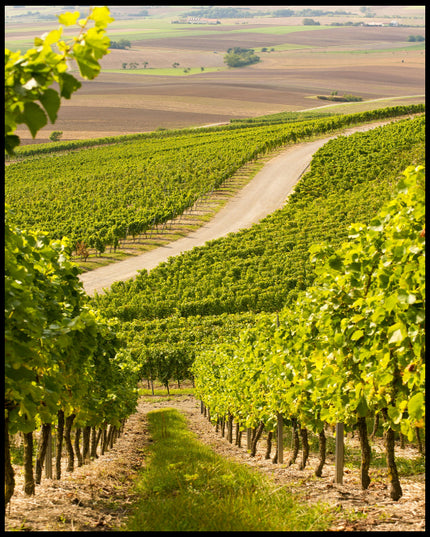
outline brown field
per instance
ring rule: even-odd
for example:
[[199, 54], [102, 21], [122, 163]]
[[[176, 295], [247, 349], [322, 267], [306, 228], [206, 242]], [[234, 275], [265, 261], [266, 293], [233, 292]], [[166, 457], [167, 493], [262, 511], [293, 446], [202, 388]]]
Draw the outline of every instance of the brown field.
[[[359, 27], [316, 29], [280, 35], [255, 32], [255, 28], [261, 28], [261, 24], [247, 24], [245, 33], [225, 33], [239, 26], [222, 24], [207, 35], [133, 41], [131, 50], [113, 50], [102, 62], [103, 72], [93, 81], [83, 81], [82, 88], [68, 101], [64, 99], [56, 124], [49, 124], [39, 132], [34, 143], [49, 142], [49, 134], [54, 130], [63, 131], [63, 140], [78, 139], [156, 130], [158, 128], [179, 128], [226, 122], [233, 118], [240, 118], [319, 107], [325, 103], [315, 96], [329, 94], [333, 91], [358, 95], [367, 100], [411, 96], [422, 96], [417, 102], [424, 102], [425, 86], [425, 50], [406, 50], [408, 35], [424, 35], [424, 28], [385, 27], [381, 28]], [[173, 62], [179, 62], [181, 71], [184, 67], [224, 67], [223, 56], [226, 50], [234, 46], [253, 47], [261, 58], [261, 62], [245, 68], [221, 70], [217, 72], [203, 72], [190, 76], [167, 76], [143, 75], [124, 70], [119, 73], [106, 72], [110, 69], [121, 69], [123, 62], [148, 62], [148, 69], [171, 67]], [[287, 44], [300, 48], [261, 53], [259, 48]], [[16, 129], [24, 144], [33, 142], [26, 127]]]

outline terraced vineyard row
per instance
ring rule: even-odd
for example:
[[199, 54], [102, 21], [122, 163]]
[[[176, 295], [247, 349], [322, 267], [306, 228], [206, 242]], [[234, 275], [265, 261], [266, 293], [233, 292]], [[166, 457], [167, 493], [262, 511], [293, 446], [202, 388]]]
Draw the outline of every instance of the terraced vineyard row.
[[[296, 297], [297, 290], [306, 288], [314, 278], [308, 258], [308, 248], [315, 242], [330, 240], [337, 244], [346, 236], [348, 224], [355, 221], [369, 221], [388, 197], [399, 175], [411, 160], [423, 161], [424, 155], [424, 117], [392, 124], [366, 132], [333, 140], [317, 152], [309, 172], [302, 179], [286, 206], [247, 230], [213, 241], [204, 246], [170, 259], [150, 272], [142, 271], [135, 280], [114, 283], [107, 294], [99, 296], [96, 301], [107, 313], [123, 320], [162, 318], [175, 314], [180, 316], [207, 315], [245, 311], [276, 311]], [[391, 148], [385, 149], [384, 140], [392, 140]], [[380, 172], [385, 165], [385, 173]]]

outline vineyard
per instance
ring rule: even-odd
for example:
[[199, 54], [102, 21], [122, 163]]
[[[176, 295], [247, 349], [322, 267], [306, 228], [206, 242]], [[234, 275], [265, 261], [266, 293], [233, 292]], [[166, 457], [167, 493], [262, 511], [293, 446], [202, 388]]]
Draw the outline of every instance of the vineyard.
[[[326, 241], [338, 246], [346, 237], [348, 225], [353, 222], [368, 222], [388, 199], [401, 172], [412, 157], [418, 162], [424, 159], [424, 118], [418, 118], [331, 141], [316, 153], [310, 171], [304, 176], [286, 206], [247, 230], [222, 238], [163, 263], [150, 272], [142, 271], [133, 281], [113, 283], [110, 292], [95, 297], [95, 302], [107, 315], [121, 319], [127, 343], [138, 361], [166, 364], [167, 369], [177, 368], [174, 355], [181, 363], [191, 361], [198, 347], [212, 346], [219, 338], [228, 338], [244, 325], [253, 324], [255, 315], [261, 312], [275, 312], [293, 301], [299, 292], [311, 284], [315, 276], [308, 252], [310, 245]], [[330, 181], [326, 180], [320, 199], [316, 193], [321, 189], [321, 176], [330, 168]], [[390, 151], [384, 150], [384, 141], [388, 138], [397, 140]], [[378, 159], [386, 167], [382, 175], [378, 165]], [[335, 156], [344, 154], [348, 155], [343, 161]], [[360, 159], [354, 170], [354, 156]], [[328, 169], [324, 164], [333, 161]], [[309, 200], [312, 191], [315, 199]], [[404, 151], [399, 150], [403, 143]]]
[[237, 421], [244, 428], [275, 431], [280, 419], [293, 425], [302, 438], [304, 454], [302, 465], [306, 465], [307, 429], [319, 436], [321, 460], [315, 474], [320, 477], [325, 460], [325, 426], [340, 423], [358, 430], [362, 451], [361, 488], [366, 489], [370, 485], [369, 470], [371, 457], [366, 418], [382, 417], [387, 437], [386, 446], [391, 499], [398, 500], [402, 494], [394, 457], [394, 436], [396, 431], [420, 443], [420, 431], [424, 426], [424, 321], [425, 317], [424, 274], [424, 176], [422, 167], [409, 167], [398, 187], [398, 195], [379, 212], [368, 225], [354, 224], [350, 226], [348, 239], [338, 250], [326, 245], [315, 245], [310, 249], [317, 276], [313, 284], [289, 307], [283, 309], [276, 318], [272, 315], [261, 316], [255, 326], [242, 331], [235, 341], [217, 345], [199, 354], [192, 368], [195, 377], [196, 393], [209, 409], [212, 420]]
[[[103, 253], [108, 245], [116, 249], [124, 239], [142, 234], [159, 224], [167, 221], [182, 213], [194, 204], [196, 200], [213, 191], [245, 163], [272, 149], [314, 135], [329, 132], [346, 126], [381, 118], [422, 111], [424, 107], [416, 105], [299, 122], [268, 125], [216, 128], [149, 136], [87, 149], [59, 155], [40, 153], [40, 149], [34, 151], [39, 157], [7, 165], [5, 179], [5, 200], [13, 209], [20, 227], [35, 228], [48, 232], [53, 239], [70, 238], [75, 247], [79, 243]], [[72, 148], [74, 143], [67, 143], [57, 147]]]
[[[190, 378], [195, 384], [195, 392], [213, 422], [254, 431], [255, 444], [263, 430], [274, 435], [285, 424], [291, 426], [306, 452], [308, 430], [320, 440], [320, 476], [325, 460], [325, 428], [342, 421], [348, 431], [358, 430], [362, 451], [361, 488], [369, 487], [370, 448], [367, 429], [370, 422], [383, 420], [392, 500], [398, 500], [402, 494], [394, 457], [394, 435], [421, 445], [424, 428], [424, 229], [424, 173], [425, 115], [420, 115], [347, 137], [341, 135], [321, 148], [285, 206], [249, 229], [221, 238], [162, 263], [150, 272], [144, 270], [133, 280], [115, 283], [106, 294], [87, 297], [78, 279], [78, 268], [69, 260], [79, 241], [102, 252], [107, 244], [117, 248], [127, 236], [136, 236], [174, 217], [216, 188], [245, 163], [270, 150], [354, 124], [424, 111], [422, 106], [413, 106], [318, 119], [236, 125], [230, 127], [157, 133], [80, 149], [63, 144], [64, 154], [34, 150], [32, 156], [6, 166], [5, 314], [6, 358], [6, 504], [14, 494], [14, 481], [9, 436], [21, 432], [24, 439], [25, 491], [31, 496], [40, 480], [52, 429], [57, 429], [56, 479], [60, 479], [63, 438], [68, 452], [68, 472], [103, 452], [111, 446], [138, 403], [138, 380], [159, 381], [167, 388]], [[33, 444], [36, 431], [39, 442], [35, 477], [32, 464]]]
[[[144, 271], [133, 281], [116, 283], [106, 295], [96, 296], [95, 303], [108, 315], [117, 316], [124, 321], [124, 336], [136, 360], [141, 362], [144, 377], [168, 384], [168, 379], [186, 379], [188, 363], [192, 363], [191, 376], [196, 376], [196, 386], [213, 419], [232, 424], [234, 418], [240, 427], [254, 429], [257, 440], [259, 431], [273, 432], [280, 414], [302, 434], [306, 448], [307, 428], [323, 437], [322, 423], [345, 422], [348, 431], [360, 425], [364, 453], [370, 454], [365, 425], [370, 416], [376, 416], [376, 427], [381, 415], [398, 432], [421, 445], [420, 431], [422, 424], [422, 377], [418, 381], [419, 387], [414, 392], [412, 382], [394, 404], [389, 395], [379, 398], [379, 408], [375, 394], [391, 394], [392, 374], [387, 374], [388, 360], [381, 360], [381, 368], [385, 373], [381, 384], [374, 371], [361, 371], [350, 377], [344, 372], [363, 359], [352, 355], [353, 347], [343, 340], [348, 316], [342, 312], [342, 325], [335, 329], [343, 352], [348, 356], [341, 368], [333, 366], [321, 349], [315, 359], [323, 370], [320, 388], [303, 402], [299, 394], [308, 392], [306, 378], [311, 376], [311, 365], [303, 372], [294, 370], [293, 355], [301, 365], [309, 347], [300, 348], [296, 327], [307, 325], [304, 317], [313, 318], [313, 312], [300, 301], [293, 311], [302, 312], [303, 317], [286, 314], [285, 306], [293, 304], [307, 288], [325, 279], [330, 265], [317, 270], [308, 254], [324, 242], [330, 243], [331, 252], [341, 245], [346, 253], [352, 248], [347, 242], [349, 225], [354, 222], [374, 226], [375, 216], [395, 193], [401, 172], [410, 161], [424, 162], [424, 118], [420, 117], [331, 141], [315, 154], [310, 171], [302, 179], [286, 206], [250, 229], [216, 241], [170, 260], [148, 273]], [[422, 362], [423, 333], [409, 361], [401, 366], [423, 374]], [[334, 392], [329, 390], [322, 398], [330, 377], [338, 394], [338, 408], [321, 411], [315, 401], [330, 401]], [[304, 376], [283, 400], [281, 396], [292, 379], [300, 374]], [[418, 323], [423, 322], [423, 296], [416, 302]], [[423, 235], [423, 212], [417, 211], [420, 220], [413, 229]], [[287, 356], [281, 345], [291, 341], [296, 345]], [[356, 324], [363, 316], [358, 307], [351, 316]], [[216, 342], [236, 340], [239, 332], [244, 340], [219, 346]], [[363, 489], [368, 485], [367, 460], [363, 472]], [[395, 500], [401, 495], [400, 484], [390, 492]], [[314, 341], [306, 331], [302, 339], [313, 348]], [[422, 271], [423, 253], [421, 244], [416, 252]], [[400, 411], [409, 410], [413, 418], [402, 420]], [[351, 338], [355, 342], [362, 337], [359, 328]], [[327, 300], [317, 295], [311, 299], [314, 304]], [[339, 380], [349, 378], [348, 390]], [[279, 312], [276, 318], [260, 312]], [[333, 318], [333, 313], [329, 311], [323, 321]], [[391, 215], [396, 215], [399, 207], [395, 205]], [[341, 415], [340, 410], [349, 409], [349, 414]], [[211, 389], [218, 393], [214, 401]], [[322, 454], [320, 474], [325, 459]], [[330, 348], [325, 340], [321, 347]], [[359, 380], [366, 374], [367, 381]], [[390, 348], [385, 354], [395, 352]]]
[[[34, 494], [36, 484], [40, 483], [48, 443], [55, 423], [57, 430], [56, 461], [55, 475], [58, 480], [61, 476], [61, 459], [64, 437], [68, 454], [68, 471], [73, 471], [76, 456], [80, 465], [90, 457], [90, 431], [93, 435], [92, 455], [101, 440], [102, 452], [112, 444], [127, 417], [134, 411], [137, 400], [138, 369], [126, 348], [122, 348], [117, 335], [118, 322], [105, 320], [89, 303], [79, 281], [77, 267], [67, 259], [70, 248], [65, 241], [53, 241], [41, 233], [21, 231], [10, 223], [10, 214], [7, 210], [5, 237], [5, 320], [5, 428], [11, 435], [21, 432], [24, 438], [25, 490], [28, 495]], [[6, 473], [6, 504], [14, 492], [14, 474], [10, 460], [9, 434], [5, 434]], [[33, 473], [33, 432], [41, 427], [35, 477]], [[74, 447], [71, 438], [72, 426], [74, 430]]]

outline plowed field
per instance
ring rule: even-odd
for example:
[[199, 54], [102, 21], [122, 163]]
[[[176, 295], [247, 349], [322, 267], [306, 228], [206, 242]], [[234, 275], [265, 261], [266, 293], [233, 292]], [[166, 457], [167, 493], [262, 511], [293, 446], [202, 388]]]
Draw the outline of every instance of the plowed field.
[[[55, 126], [49, 124], [38, 133], [35, 143], [47, 142], [53, 129], [63, 131], [63, 140], [78, 139], [156, 130], [158, 128], [180, 128], [225, 122], [231, 119], [318, 107], [327, 103], [317, 99], [316, 95], [328, 95], [335, 89], [339, 95], [346, 93], [361, 96], [364, 100], [422, 95], [418, 102], [423, 102], [425, 91], [425, 50], [412, 50], [407, 40], [409, 34], [424, 34], [424, 28], [400, 28], [340, 27], [283, 33], [262, 33], [262, 25], [250, 24], [245, 27], [224, 24], [211, 29], [211, 34], [158, 39], [144, 39], [132, 42], [131, 50], [114, 50], [102, 60], [102, 72], [94, 81], [83, 81], [82, 88], [69, 100], [64, 100]], [[261, 58], [261, 62], [245, 68], [227, 69], [222, 59], [227, 49], [235, 46], [252, 47]], [[151, 76], [151, 68], [171, 68], [175, 61], [181, 66], [174, 71], [182, 76]], [[202, 72], [188, 76], [182, 72], [185, 67], [221, 68], [216, 72]], [[139, 70], [144, 74], [135, 73], [129, 68], [123, 70], [123, 64], [147, 62], [147, 68]], [[16, 133], [22, 137], [22, 144], [33, 142], [26, 127], [20, 127]], [[299, 48], [261, 52], [259, 47], [274, 47], [279, 45], [290, 46]], [[113, 68], [120, 72], [109, 72]]]

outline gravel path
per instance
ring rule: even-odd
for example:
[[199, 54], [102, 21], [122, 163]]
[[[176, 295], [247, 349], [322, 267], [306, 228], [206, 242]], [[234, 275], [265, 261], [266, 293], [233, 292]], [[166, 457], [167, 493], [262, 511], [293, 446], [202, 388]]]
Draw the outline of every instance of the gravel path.
[[[183, 238], [137, 256], [130, 257], [125, 260], [96, 269], [80, 275], [85, 291], [91, 295], [96, 291], [100, 293], [114, 282], [131, 278], [137, 275], [138, 270], [145, 269], [150, 270], [171, 256], [175, 256], [209, 241], [251, 226], [282, 206], [305, 170], [309, 165], [315, 152], [331, 139], [336, 138], [338, 134], [302, 144], [291, 145], [267, 163], [243, 189], [207, 223]], [[365, 131], [375, 127], [393, 121], [389, 120], [360, 126], [345, 130], [341, 134], [348, 135], [358, 131]]]

